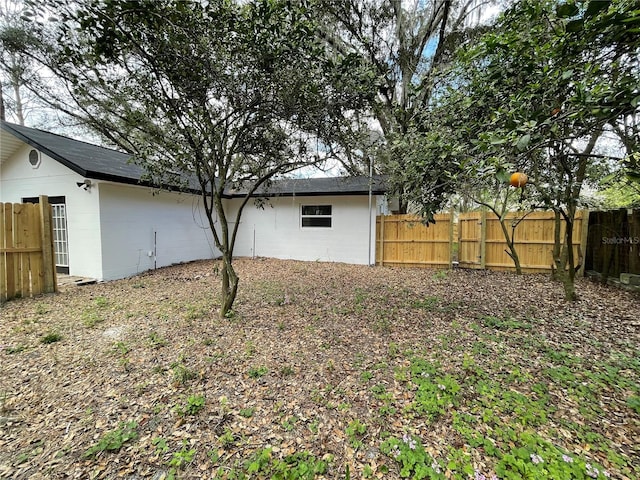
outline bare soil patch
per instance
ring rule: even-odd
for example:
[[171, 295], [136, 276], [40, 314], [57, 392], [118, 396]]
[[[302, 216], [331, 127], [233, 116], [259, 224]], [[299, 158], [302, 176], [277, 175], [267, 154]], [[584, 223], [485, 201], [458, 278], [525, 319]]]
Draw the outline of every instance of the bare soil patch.
[[[309, 467], [320, 478], [400, 478], [466, 478], [533, 474], [530, 478], [571, 478], [572, 468], [623, 479], [640, 478], [640, 296], [585, 281], [578, 282], [579, 301], [566, 304], [561, 287], [546, 276], [458, 270], [445, 272], [261, 259], [239, 259], [236, 264], [242, 281], [233, 317], [217, 319], [219, 280], [215, 261], [179, 265], [121, 281], [67, 288], [57, 295], [12, 301], [0, 307], [0, 479], [117, 478], [271, 478], [280, 467], [284, 478], [314, 478], [290, 473]], [[119, 433], [109, 449], [109, 431]]]

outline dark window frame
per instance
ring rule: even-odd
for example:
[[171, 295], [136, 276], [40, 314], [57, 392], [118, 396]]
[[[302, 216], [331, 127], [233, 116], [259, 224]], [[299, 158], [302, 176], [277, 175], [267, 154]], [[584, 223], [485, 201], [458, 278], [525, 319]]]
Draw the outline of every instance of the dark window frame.
[[314, 204], [310, 205], [301, 205], [300, 212], [300, 225], [302, 229], [332, 228], [333, 224], [333, 209], [331, 204]]

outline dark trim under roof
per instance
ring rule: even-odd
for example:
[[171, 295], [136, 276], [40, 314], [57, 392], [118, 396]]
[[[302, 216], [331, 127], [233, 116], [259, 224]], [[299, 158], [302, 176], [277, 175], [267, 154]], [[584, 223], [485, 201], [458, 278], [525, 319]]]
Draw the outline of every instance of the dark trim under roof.
[[[145, 172], [142, 167], [132, 162], [130, 154], [80, 141], [49, 132], [2, 121], [0, 127], [32, 147], [42, 152], [83, 177], [120, 183], [159, 188], [149, 181], [143, 180]], [[369, 176], [353, 177], [303, 178], [290, 178], [274, 181], [266, 188], [261, 188], [253, 197], [346, 195], [365, 195], [369, 193]], [[377, 195], [386, 193], [385, 177], [374, 176], [371, 183], [371, 192]], [[195, 188], [197, 184], [190, 182], [189, 188], [172, 185], [162, 185], [165, 189], [182, 191], [199, 194], [200, 190]], [[230, 190], [224, 193], [226, 198], [237, 198], [246, 196], [246, 189]]]

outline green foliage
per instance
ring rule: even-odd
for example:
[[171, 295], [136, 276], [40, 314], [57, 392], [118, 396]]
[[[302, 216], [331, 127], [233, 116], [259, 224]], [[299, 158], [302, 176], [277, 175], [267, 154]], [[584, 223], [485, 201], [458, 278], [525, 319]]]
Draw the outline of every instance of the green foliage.
[[326, 473], [327, 469], [327, 462], [316, 458], [308, 452], [299, 452], [286, 456], [281, 460], [273, 457], [271, 448], [266, 448], [256, 453], [251, 460], [247, 462], [245, 471], [250, 478], [269, 478], [285, 480], [312, 480], [318, 475], [322, 475]]
[[[329, 52], [325, 41], [314, 34], [320, 29], [318, 13], [305, 3], [278, 0], [205, 2], [138, 0], [133, 8], [129, 2], [108, 2], [56, 3], [56, 16], [50, 16], [45, 6], [31, 4], [48, 22], [42, 26], [43, 38], [55, 38], [30, 55], [46, 65], [79, 107], [65, 110], [125, 150], [133, 153], [136, 161], [145, 167], [149, 182], [181, 188], [190, 176], [207, 199], [203, 204], [208, 218], [216, 213], [224, 228], [211, 229], [215, 245], [222, 254], [222, 281], [221, 318], [226, 318], [234, 303], [239, 281], [231, 262], [240, 215], [246, 203], [242, 203], [235, 218], [228, 218], [221, 201], [229, 189], [241, 185], [248, 198], [258, 188], [267, 187], [272, 179], [302, 167], [312, 166], [324, 162], [314, 145], [335, 148], [357, 135], [359, 125], [352, 113], [365, 110], [375, 95], [375, 80], [361, 55]], [[209, 310], [196, 306], [184, 312], [187, 319], [199, 319]], [[52, 88], [53, 104], [63, 103]]]
[[121, 422], [117, 429], [107, 433], [98, 441], [98, 443], [87, 450], [84, 455], [86, 457], [93, 457], [102, 452], [115, 451], [119, 450], [125, 443], [138, 438], [138, 434], [137, 430], [138, 426], [136, 422], [131, 421], [129, 422]]
[[171, 363], [170, 367], [172, 371], [174, 380], [177, 384], [184, 385], [197, 377], [197, 373], [188, 367], [187, 367], [185, 363], [186, 359], [184, 355], [185, 354], [181, 354], [176, 362]]
[[635, 395], [631, 395], [633, 396], [628, 397], [626, 401], [628, 407], [635, 411], [638, 414], [640, 414], [640, 396]]
[[250, 407], [241, 409], [240, 408], [239, 415], [245, 418], [249, 418], [252, 417], [256, 410], [256, 408], [254, 407]]
[[411, 372], [411, 382], [418, 387], [415, 394], [415, 400], [412, 407], [418, 413], [423, 414], [430, 420], [434, 420], [439, 416], [445, 413], [448, 409], [457, 404], [459, 400], [458, 395], [460, 390], [460, 386], [456, 380], [451, 375], [442, 375], [434, 364], [420, 358], [412, 359], [410, 370]]
[[195, 449], [187, 449], [187, 445], [185, 443], [182, 448], [178, 451], [173, 453], [171, 458], [169, 462], [169, 465], [174, 474], [176, 470], [182, 469], [188, 464], [192, 462], [197, 452]]
[[383, 453], [387, 455], [398, 463], [400, 468], [400, 477], [405, 478], [410, 477], [415, 480], [428, 478], [433, 479], [445, 478], [441, 473], [440, 466], [425, 450], [420, 438], [405, 434], [402, 439], [390, 438], [383, 442], [380, 448]]
[[[57, 332], [49, 332], [41, 338], [40, 342], [43, 344], [51, 344], [59, 341], [63, 338], [61, 334]], [[13, 351], [9, 353], [15, 353], [15, 351]]]
[[349, 423], [347, 427], [345, 432], [348, 439], [352, 447], [357, 448], [361, 447], [363, 443], [362, 440], [367, 430], [366, 424], [361, 423], [357, 418]]
[[202, 395], [191, 395], [187, 397], [187, 398], [185, 403], [176, 406], [175, 409], [176, 413], [180, 416], [194, 416], [198, 414], [204, 407], [205, 403], [205, 397]]
[[159, 348], [167, 345], [167, 340], [162, 337], [162, 336], [155, 332], [151, 332], [148, 337], [149, 342], [152, 347], [155, 348]]
[[227, 448], [227, 449], [231, 447], [235, 444], [236, 440], [236, 438], [232, 430], [227, 427], [224, 431], [218, 438], [218, 440], [223, 448]]
[[260, 366], [258, 367], [253, 367], [249, 369], [248, 374], [250, 378], [257, 379], [267, 374], [269, 369], [265, 366]]

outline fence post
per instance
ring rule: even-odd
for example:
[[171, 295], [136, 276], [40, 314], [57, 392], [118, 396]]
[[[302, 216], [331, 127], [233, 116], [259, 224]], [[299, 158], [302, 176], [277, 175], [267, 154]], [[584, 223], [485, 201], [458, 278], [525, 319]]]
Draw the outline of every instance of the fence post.
[[452, 207], [450, 208], [449, 229], [449, 269], [453, 269], [453, 248], [454, 218], [454, 208]]
[[589, 210], [581, 210], [581, 231], [580, 246], [579, 246], [582, 256], [582, 276], [586, 276], [586, 265], [587, 249], [587, 245], [589, 225], [589, 217], [590, 213]]
[[6, 257], [7, 255], [4, 250], [6, 246], [4, 238], [5, 234], [5, 216], [4, 214], [5, 204], [0, 202], [0, 303], [7, 301], [7, 281], [6, 274], [7, 270], [6, 265]]
[[383, 213], [380, 218], [380, 226], [381, 224], [380, 233], [380, 265], [384, 267], [384, 242], [385, 238], [384, 225], [384, 220], [385, 216]]
[[486, 247], [487, 213], [486, 208], [483, 207], [481, 214], [481, 223], [480, 221], [481, 228], [480, 243], [481, 241], [480, 248], [480, 268], [484, 270], [486, 267]]
[[39, 198], [39, 203], [41, 227], [41, 240], [44, 278], [43, 293], [50, 293], [57, 292], [57, 282], [54, 253], [53, 248], [53, 237], [52, 208], [48, 201], [48, 196], [42, 194]]

